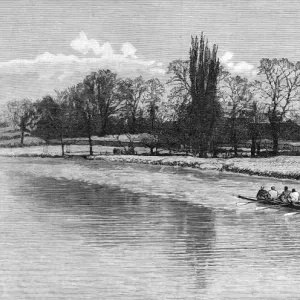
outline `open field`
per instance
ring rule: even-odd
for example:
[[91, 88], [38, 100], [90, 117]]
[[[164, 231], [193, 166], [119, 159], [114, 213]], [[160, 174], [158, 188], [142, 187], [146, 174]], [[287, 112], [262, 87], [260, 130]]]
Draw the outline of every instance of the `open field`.
[[[120, 135], [108, 135], [103, 137], [93, 136], [92, 138], [95, 149], [95, 153], [103, 153], [102, 147], [112, 147], [119, 148], [120, 150], [124, 150], [124, 146], [128, 146], [130, 142], [134, 142], [136, 152], [139, 154], [149, 152], [149, 148], [144, 148], [140, 137], [144, 134], [127, 135], [124, 134]], [[20, 141], [21, 135], [20, 131], [12, 127], [2, 127], [0, 130], [0, 147], [16, 147], [20, 146]], [[84, 137], [77, 137], [75, 138], [65, 138], [63, 142], [71, 148], [71, 153], [81, 153], [88, 150], [80, 150], [83, 149], [76, 146], [84, 146], [88, 149], [88, 138]], [[294, 155], [300, 155], [300, 142], [285, 140], [279, 140], [279, 151], [286, 154], [290, 153]], [[33, 136], [28, 133], [25, 133], [24, 146], [36, 146], [46, 144], [46, 143], [43, 139]], [[238, 144], [238, 156], [250, 156], [251, 141], [245, 141]], [[226, 157], [233, 156], [233, 148], [230, 144], [225, 144], [220, 147], [221, 152], [219, 157]], [[272, 141], [268, 139], [261, 140], [261, 152], [265, 152], [267, 153], [272, 151]], [[57, 140], [49, 140], [50, 145], [59, 145], [61, 141]], [[168, 150], [159, 149], [159, 153], [168, 153]], [[104, 150], [104, 152], [113, 152], [108, 148], [110, 150]], [[179, 152], [175, 153], [172, 150], [172, 154], [179, 154]]]

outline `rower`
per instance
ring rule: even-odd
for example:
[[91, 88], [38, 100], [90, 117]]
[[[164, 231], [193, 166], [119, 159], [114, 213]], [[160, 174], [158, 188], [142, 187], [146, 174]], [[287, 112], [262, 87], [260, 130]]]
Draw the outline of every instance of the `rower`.
[[260, 190], [258, 191], [257, 196], [256, 195], [257, 200], [265, 200], [269, 199], [269, 193], [267, 191], [264, 186], [261, 186]]
[[292, 191], [289, 195], [290, 199], [293, 203], [298, 202], [299, 202], [299, 193], [294, 189], [292, 189]]
[[268, 191], [269, 197], [271, 200], [276, 200], [278, 197], [279, 196], [277, 190], [276, 190], [274, 185], [273, 187], [272, 185], [271, 190]]
[[290, 194], [291, 192], [289, 191], [287, 185], [286, 187], [285, 185], [284, 190], [279, 197], [280, 200], [284, 203], [289, 203], [291, 202], [290, 198]]

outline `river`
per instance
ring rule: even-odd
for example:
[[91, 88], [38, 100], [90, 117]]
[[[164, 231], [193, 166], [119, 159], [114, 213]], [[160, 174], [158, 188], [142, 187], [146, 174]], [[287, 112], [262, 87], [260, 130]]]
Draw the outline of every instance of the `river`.
[[261, 184], [268, 186], [275, 184], [281, 190], [285, 184], [296, 188], [300, 186], [298, 182], [214, 172], [204, 172], [173, 167], [116, 163], [97, 161], [30, 158], [1, 158], [0, 160], [0, 299], [7, 299], [151, 299], [299, 299], [300, 269], [300, 215], [286, 215], [287, 211], [271, 209], [257, 210], [255, 204], [236, 205], [236, 194], [254, 195]]

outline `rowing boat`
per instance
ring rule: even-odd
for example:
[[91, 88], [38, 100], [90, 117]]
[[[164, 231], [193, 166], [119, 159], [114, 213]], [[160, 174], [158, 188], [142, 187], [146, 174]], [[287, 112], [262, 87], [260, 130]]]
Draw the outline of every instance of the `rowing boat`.
[[238, 198], [243, 199], [249, 201], [260, 203], [268, 205], [276, 205], [280, 207], [286, 208], [294, 210], [300, 210], [300, 205], [291, 203], [280, 203], [277, 201], [259, 200], [258, 200], [255, 198], [246, 197], [239, 195], [238, 194]]

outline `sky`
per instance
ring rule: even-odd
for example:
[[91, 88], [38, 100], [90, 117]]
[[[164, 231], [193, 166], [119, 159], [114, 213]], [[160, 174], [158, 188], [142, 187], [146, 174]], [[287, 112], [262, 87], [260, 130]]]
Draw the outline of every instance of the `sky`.
[[118, 73], [119, 77], [135, 77], [142, 75], [146, 79], [157, 77], [165, 83], [169, 76], [166, 72], [168, 64], [174, 59], [188, 59], [191, 36], [199, 35], [203, 32], [211, 44], [217, 44], [219, 58], [231, 73], [250, 77], [254, 75], [261, 58], [286, 58], [295, 62], [300, 59], [299, 47], [300, 5], [297, 1], [237, 0], [115, 0], [46, 0], [31, 0], [11, 1], [0, 0], [0, 20], [1, 24], [0, 41], [0, 104], [12, 100], [28, 98], [34, 101], [46, 95], [76, 84], [92, 71], [107, 68]]

